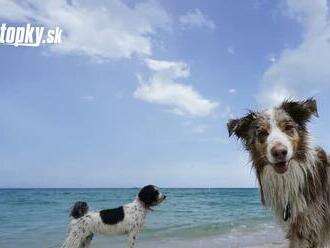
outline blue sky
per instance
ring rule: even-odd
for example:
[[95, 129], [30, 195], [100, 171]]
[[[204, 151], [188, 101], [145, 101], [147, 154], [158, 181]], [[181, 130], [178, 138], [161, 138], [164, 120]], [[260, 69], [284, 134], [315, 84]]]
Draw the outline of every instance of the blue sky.
[[62, 44], [31, 48], [0, 45], [1, 60], [0, 99], [0, 187], [133, 187], [152, 183], [164, 187], [256, 187], [254, 174], [250, 170], [247, 155], [236, 140], [228, 138], [226, 123], [229, 118], [241, 116], [247, 109], [264, 108], [278, 103], [285, 97], [303, 98], [314, 95], [318, 101], [320, 117], [311, 124], [315, 142], [328, 150], [330, 135], [327, 130], [330, 119], [328, 111], [330, 76], [330, 34], [328, 2], [324, 0], [291, 0], [268, 1], [260, 0], [238, 1], [127, 1], [123, 0], [103, 1], [10, 1], [0, 0], [0, 21], [10, 26], [23, 26], [30, 23], [51, 28], [58, 26], [63, 29]]

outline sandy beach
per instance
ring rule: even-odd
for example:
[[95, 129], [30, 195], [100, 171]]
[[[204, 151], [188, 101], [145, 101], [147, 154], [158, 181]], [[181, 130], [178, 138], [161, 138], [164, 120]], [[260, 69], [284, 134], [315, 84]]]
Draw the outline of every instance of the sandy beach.
[[[183, 248], [287, 248], [288, 246], [287, 242], [283, 240], [279, 241], [269, 241], [264, 237], [260, 237], [253, 239], [251, 239], [246, 236], [242, 236], [242, 240], [235, 240], [221, 236], [206, 237], [198, 238], [163, 238], [145, 239], [142, 237], [138, 239], [136, 247], [139, 248], [155, 248], [153, 247], [162, 248], [176, 247]], [[119, 239], [112, 239], [101, 237], [94, 241], [94, 246], [98, 248], [106, 248], [110, 243], [112, 248], [120, 248], [126, 244], [126, 240], [123, 236]]]
[[245, 248], [286, 248], [289, 246], [284, 242], [282, 243], [277, 243], [267, 244], [256, 246], [251, 246]]
[[[162, 248], [176, 247], [183, 248], [287, 248], [288, 246], [286, 242], [278, 242], [268, 243], [257, 245], [251, 245], [253, 246], [248, 245], [240, 244], [242, 245], [236, 244], [220, 244], [211, 239], [211, 240], [204, 239], [202, 240], [162, 240], [164, 239], [156, 241], [156, 240], [151, 241], [147, 241], [143, 240], [138, 241], [136, 247], [139, 248], [155, 248], [153, 247]], [[108, 247], [110, 241], [109, 240], [105, 243], [96, 242], [99, 243], [94, 247], [100, 248], [104, 248]], [[122, 243], [111, 244], [111, 247], [118, 248], [122, 247], [126, 242], [120, 242]]]

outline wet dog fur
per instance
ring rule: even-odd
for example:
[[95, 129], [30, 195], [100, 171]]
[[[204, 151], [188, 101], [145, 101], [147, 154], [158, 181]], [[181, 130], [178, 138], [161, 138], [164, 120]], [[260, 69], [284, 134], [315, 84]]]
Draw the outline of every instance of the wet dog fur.
[[259, 185], [262, 204], [272, 209], [278, 222], [284, 230], [289, 241], [289, 248], [323, 248], [330, 245], [330, 212], [329, 189], [329, 159], [325, 151], [319, 147], [313, 147], [307, 125], [314, 115], [318, 117], [316, 100], [311, 98], [304, 101], [284, 101], [281, 105], [264, 111], [251, 111], [241, 118], [230, 120], [227, 125], [230, 137], [233, 134], [241, 140], [244, 148], [248, 151]]
[[112, 235], [128, 234], [128, 247], [133, 248], [135, 245], [137, 236], [143, 227], [146, 214], [151, 210], [151, 207], [159, 205], [166, 197], [165, 195], [161, 193], [157, 186], [147, 185], [141, 189], [138, 195], [134, 201], [128, 204], [112, 209], [106, 209], [99, 211], [88, 211], [89, 208], [86, 202], [76, 202], [72, 208], [70, 215], [72, 219], [69, 225], [68, 232], [68, 236], [61, 248], [86, 248], [90, 247], [93, 238], [95, 234]]

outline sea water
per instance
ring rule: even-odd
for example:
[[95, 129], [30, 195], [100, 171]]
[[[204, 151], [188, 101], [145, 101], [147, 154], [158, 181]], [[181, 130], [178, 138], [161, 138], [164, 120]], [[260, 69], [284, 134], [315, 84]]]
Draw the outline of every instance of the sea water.
[[[167, 196], [166, 200], [147, 215], [146, 223], [142, 233], [138, 238], [137, 247], [241, 247], [279, 241], [283, 239], [283, 235], [276, 225], [270, 212], [261, 206], [258, 189], [215, 189], [161, 189]], [[75, 201], [87, 201], [92, 210], [96, 210], [116, 207], [133, 201], [138, 192], [138, 188], [132, 189], [0, 189], [0, 248], [57, 248], [64, 241], [67, 231], [67, 225], [69, 221], [69, 210]], [[92, 247], [102, 248], [111, 247], [126, 247], [126, 237], [103, 237], [95, 236]]]

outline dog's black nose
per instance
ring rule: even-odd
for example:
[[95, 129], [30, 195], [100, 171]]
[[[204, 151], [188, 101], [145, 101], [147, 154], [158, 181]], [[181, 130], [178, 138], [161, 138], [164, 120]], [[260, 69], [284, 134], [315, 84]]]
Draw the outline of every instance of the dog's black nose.
[[271, 149], [271, 153], [274, 158], [278, 161], [282, 161], [285, 160], [287, 155], [288, 151], [287, 147], [281, 144], [277, 144]]
[[164, 196], [164, 200], [165, 200], [167, 196], [165, 194]]

